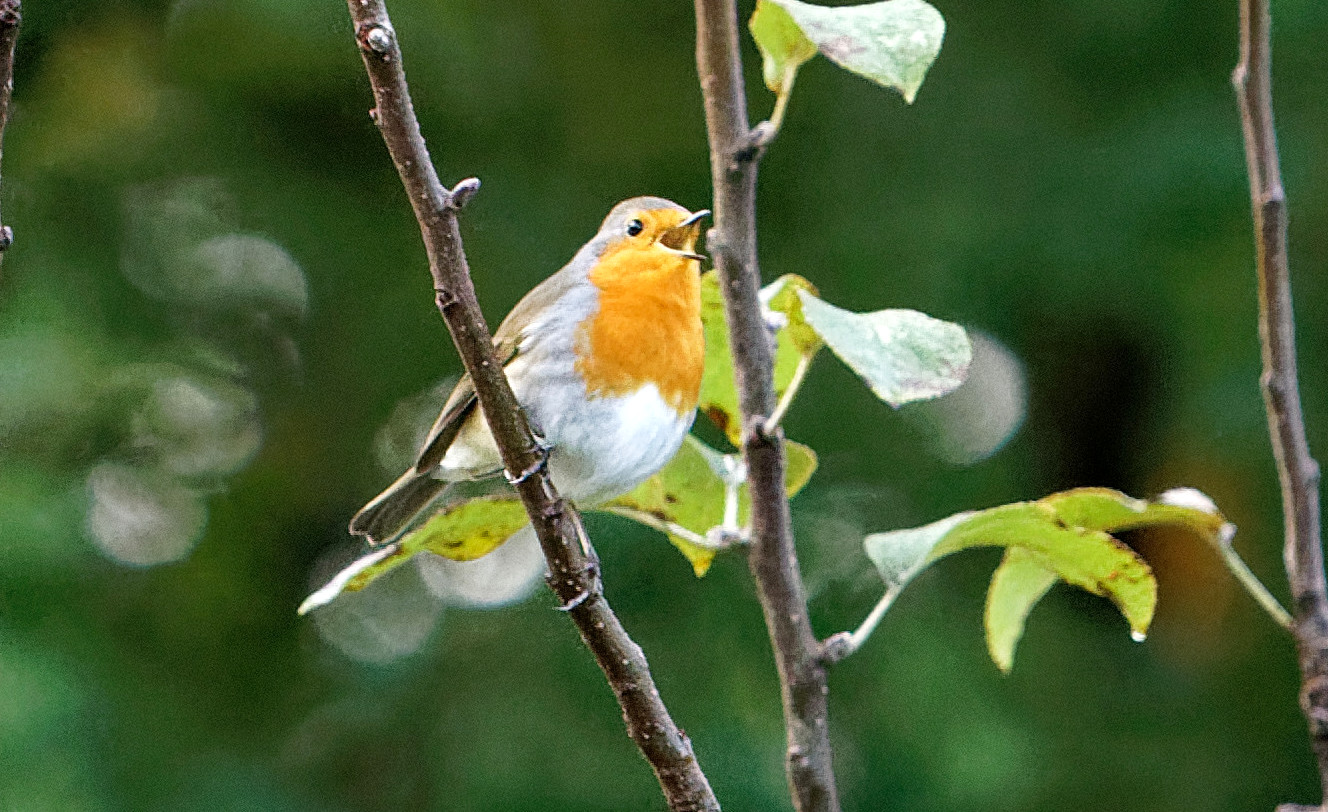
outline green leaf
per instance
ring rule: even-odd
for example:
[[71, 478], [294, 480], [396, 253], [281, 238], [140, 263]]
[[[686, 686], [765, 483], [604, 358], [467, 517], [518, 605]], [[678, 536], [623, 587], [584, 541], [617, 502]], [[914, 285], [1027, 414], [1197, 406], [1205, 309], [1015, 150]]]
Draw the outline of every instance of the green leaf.
[[515, 495], [477, 498], [445, 507], [431, 517], [421, 526], [392, 544], [363, 556], [345, 568], [306, 600], [299, 609], [300, 615], [327, 603], [343, 591], [359, 591], [386, 573], [426, 550], [457, 561], [475, 560], [494, 550], [529, 522], [523, 503]]
[[766, 86], [776, 94], [786, 93], [790, 89], [799, 66], [816, 55], [817, 47], [804, 34], [788, 13], [778, 5], [764, 0], [758, 0], [756, 8], [749, 22], [749, 29], [763, 57], [763, 76]]
[[[777, 92], [790, 83], [798, 65], [808, 57], [799, 58], [807, 50], [802, 40], [790, 30], [797, 28], [802, 37], [833, 62], [880, 85], [898, 90], [908, 103], [912, 103], [927, 71], [939, 53], [946, 26], [940, 12], [922, 0], [894, 0], [855, 6], [825, 7], [792, 0], [759, 0], [757, 10], [750, 23], [753, 35], [763, 55], [766, 84]], [[776, 7], [786, 13], [786, 19], [767, 7]], [[772, 73], [780, 87], [771, 84]]]
[[1038, 501], [1016, 503], [977, 512], [962, 513], [923, 527], [870, 535], [864, 541], [866, 551], [891, 589], [898, 590], [934, 561], [951, 553], [979, 546], [1007, 547], [1006, 557], [994, 575], [988, 595], [985, 623], [991, 657], [1002, 670], [1008, 670], [1028, 613], [1056, 579], [1111, 599], [1127, 620], [1136, 639], [1143, 639], [1156, 607], [1156, 583], [1148, 564], [1110, 534], [1157, 525], [1181, 525], [1196, 531], [1218, 547], [1227, 547], [1233, 529], [1206, 499], [1181, 499], [1169, 492], [1155, 501], [1139, 500], [1106, 488], [1080, 488], [1048, 496]]
[[[706, 348], [705, 364], [698, 407], [720, 428], [735, 446], [741, 445], [742, 427], [726, 316], [717, 272], [712, 270], [702, 277], [702, 317]], [[800, 363], [809, 363], [822, 344], [804, 320], [796, 291], [801, 290], [815, 294], [815, 288], [807, 280], [795, 275], [785, 275], [761, 291], [761, 298], [773, 314], [777, 312], [782, 323], [776, 331], [776, 348], [774, 360], [774, 380], [777, 399], [782, 396], [794, 379]]]
[[1026, 619], [1032, 608], [1058, 580], [1058, 573], [1045, 567], [1035, 555], [1024, 548], [1010, 547], [1006, 551], [1002, 561], [994, 573], [988, 590], [984, 622], [989, 653], [1002, 672], [1009, 673], [1012, 668], [1015, 647], [1023, 635]]
[[834, 353], [867, 382], [877, 396], [895, 408], [911, 402], [939, 397], [957, 388], [965, 379], [971, 359], [971, 345], [962, 327], [910, 310], [884, 310], [860, 315], [831, 305], [805, 291], [798, 291], [806, 323], [821, 337]]
[[[736, 484], [736, 529], [746, 525], [750, 512], [750, 499], [746, 483], [737, 484], [736, 473], [740, 473], [740, 457], [721, 453], [689, 435], [677, 454], [663, 469], [631, 492], [608, 503], [604, 508], [665, 531], [671, 541], [691, 563], [698, 578], [706, 574], [717, 552], [715, 546], [707, 546], [668, 530], [660, 525], [673, 525], [698, 537], [705, 537], [713, 528], [724, 527], [731, 483]], [[787, 463], [785, 481], [786, 492], [791, 498], [808, 482], [816, 467], [816, 455], [808, 446], [785, 440]]]

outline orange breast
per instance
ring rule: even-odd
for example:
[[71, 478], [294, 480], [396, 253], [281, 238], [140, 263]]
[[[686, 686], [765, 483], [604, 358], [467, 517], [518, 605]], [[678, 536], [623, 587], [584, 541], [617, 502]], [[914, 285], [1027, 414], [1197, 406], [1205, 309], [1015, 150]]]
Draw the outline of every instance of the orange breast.
[[654, 383], [667, 402], [683, 416], [696, 408], [704, 364], [704, 341], [700, 318], [700, 292], [698, 263], [654, 245], [646, 246], [623, 245], [607, 250], [588, 277], [599, 290], [599, 310], [585, 322], [576, 342], [577, 367], [591, 395], [608, 396], [631, 394], [647, 383]]

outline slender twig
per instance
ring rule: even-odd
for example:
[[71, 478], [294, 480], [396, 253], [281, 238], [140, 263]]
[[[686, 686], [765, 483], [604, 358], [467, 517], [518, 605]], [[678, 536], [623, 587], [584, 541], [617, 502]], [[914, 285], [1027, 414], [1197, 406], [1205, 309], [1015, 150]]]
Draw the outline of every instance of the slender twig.
[[464, 181], [450, 192], [441, 184], [423, 141], [405, 80], [397, 38], [382, 0], [347, 0], [357, 38], [376, 101], [375, 118], [411, 202], [423, 236], [439, 308], [473, 384], [508, 473], [524, 503], [550, 567], [547, 580], [603, 670], [620, 703], [630, 736], [654, 769], [671, 810], [719, 810], [718, 803], [695, 758], [690, 741], [673, 722], [657, 691], [641, 649], [631, 640], [603, 596], [598, 564], [575, 509], [558, 496], [547, 475], [544, 452], [537, 444], [500, 366], [494, 358], [490, 334], [479, 310], [459, 234], [457, 212], [478, 188], [478, 180]]
[[[19, 26], [21, 21], [21, 0], [0, 0], [0, 158], [3, 152], [2, 148], [4, 131], [9, 120], [11, 99], [13, 87], [13, 71], [15, 50]], [[13, 243], [13, 233], [11, 227], [0, 224], [0, 252], [6, 250]]]
[[1259, 328], [1263, 362], [1262, 385], [1272, 444], [1281, 486], [1285, 531], [1284, 555], [1292, 596], [1292, 605], [1302, 678], [1301, 705], [1308, 721], [1311, 742], [1318, 761], [1324, 797], [1328, 799], [1328, 587], [1325, 582], [1320, 523], [1319, 469], [1308, 450], [1297, 379], [1293, 314], [1287, 254], [1285, 196], [1281, 178], [1273, 120], [1271, 82], [1271, 17], [1269, 0], [1240, 0], [1240, 61], [1232, 76], [1241, 112], [1254, 224], [1259, 298]]
[[819, 643], [810, 625], [805, 594], [796, 558], [787, 497], [784, 490], [785, 458], [780, 427], [769, 433], [763, 430], [776, 405], [772, 374], [772, 348], [759, 301], [760, 273], [757, 263], [755, 217], [756, 163], [765, 141], [753, 135], [748, 122], [738, 36], [736, 0], [696, 0], [698, 70], [704, 99], [714, 191], [714, 225], [706, 243], [720, 273], [744, 429], [743, 448], [752, 499], [751, 551], [749, 561], [773, 647], [780, 681], [787, 736], [787, 771], [795, 807], [801, 811], [838, 809], [828, 730], [828, 685]]

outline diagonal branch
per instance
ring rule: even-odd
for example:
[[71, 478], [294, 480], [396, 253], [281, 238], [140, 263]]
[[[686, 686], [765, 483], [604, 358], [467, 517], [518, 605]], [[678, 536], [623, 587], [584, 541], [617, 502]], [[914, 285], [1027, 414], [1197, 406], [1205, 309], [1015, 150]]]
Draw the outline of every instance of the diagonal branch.
[[1240, 0], [1240, 61], [1232, 76], [1241, 112], [1255, 232], [1259, 306], [1259, 330], [1263, 360], [1262, 387], [1282, 494], [1285, 529], [1284, 556], [1293, 599], [1294, 627], [1302, 676], [1301, 706], [1308, 720], [1311, 742], [1318, 761], [1324, 795], [1328, 799], [1328, 601], [1321, 541], [1318, 466], [1308, 450], [1297, 378], [1293, 313], [1287, 253], [1286, 209], [1274, 129], [1271, 87], [1271, 17], [1269, 0]]
[[630, 736], [654, 769], [671, 810], [719, 810], [719, 806], [695, 758], [689, 739], [673, 722], [655, 686], [642, 650], [633, 642], [603, 596], [597, 560], [575, 509], [557, 495], [545, 468], [545, 454], [536, 443], [499, 363], [494, 360], [491, 337], [478, 305], [459, 234], [457, 212], [479, 187], [473, 178], [448, 191], [441, 183], [428, 153], [409, 96], [396, 36], [382, 0], [347, 0], [357, 38], [376, 101], [374, 116], [407, 192], [423, 236], [439, 308], [473, 384], [507, 472], [522, 499], [545, 554], [549, 569], [547, 580], [603, 670], [620, 703]]
[[[21, 21], [21, 0], [0, 0], [0, 144], [2, 144], [4, 131], [9, 119], [11, 98], [13, 87], [13, 71], [15, 50], [19, 26]], [[8, 225], [0, 225], [0, 253], [5, 250], [13, 243], [13, 231]]]
[[696, 0], [698, 70], [704, 98], [714, 192], [714, 226], [706, 243], [719, 271], [730, 330], [730, 339], [745, 435], [743, 445], [752, 502], [752, 542], [749, 560], [774, 650], [781, 688], [787, 735], [787, 771], [795, 806], [801, 812], [838, 809], [828, 732], [828, 685], [821, 647], [811, 627], [793, 539], [788, 502], [784, 488], [785, 458], [780, 427], [770, 419], [777, 407], [772, 376], [772, 344], [759, 303], [760, 274], [756, 254], [755, 199], [757, 162], [768, 138], [751, 131], [748, 122], [738, 36], [736, 0]]

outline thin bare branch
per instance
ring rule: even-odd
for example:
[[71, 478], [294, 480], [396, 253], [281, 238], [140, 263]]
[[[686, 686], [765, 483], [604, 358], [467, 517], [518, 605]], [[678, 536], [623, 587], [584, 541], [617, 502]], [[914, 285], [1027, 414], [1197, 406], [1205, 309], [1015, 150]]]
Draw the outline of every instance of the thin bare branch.
[[714, 192], [714, 225], [706, 243], [719, 271], [728, 320], [744, 433], [743, 448], [752, 500], [752, 516], [750, 564], [773, 647], [780, 681], [787, 736], [787, 770], [795, 807], [802, 812], [839, 809], [828, 732], [828, 684], [819, 644], [811, 627], [793, 539], [788, 502], [784, 488], [785, 458], [780, 427], [764, 430], [777, 405], [772, 375], [772, 342], [759, 306], [760, 271], [757, 263], [755, 205], [757, 162], [770, 136], [750, 130], [746, 108], [735, 0], [696, 0], [698, 72], [704, 98]]
[[1319, 468], [1308, 449], [1297, 378], [1293, 311], [1287, 253], [1286, 208], [1274, 128], [1271, 86], [1271, 17], [1269, 0], [1240, 0], [1240, 61], [1232, 76], [1241, 112], [1254, 223], [1259, 303], [1259, 330], [1263, 359], [1262, 388], [1282, 495], [1285, 531], [1284, 555], [1292, 596], [1294, 627], [1302, 676], [1301, 705], [1308, 721], [1312, 746], [1318, 761], [1324, 798], [1328, 798], [1328, 588], [1325, 584], [1320, 521]]
[[695, 758], [690, 741], [674, 723], [660, 697], [641, 649], [631, 640], [604, 597], [597, 560], [575, 509], [557, 495], [545, 468], [545, 455], [536, 442], [499, 364], [495, 362], [490, 335], [478, 305], [459, 234], [457, 212], [479, 187], [472, 178], [449, 191], [441, 184], [422, 137], [409, 95], [396, 35], [382, 0], [347, 0], [356, 35], [376, 101], [374, 116], [407, 192], [423, 236], [439, 308], [474, 385], [481, 407], [502, 455], [504, 466], [522, 499], [541, 544], [549, 567], [548, 583], [573, 621], [605, 674], [623, 710], [628, 732], [656, 773], [671, 810], [719, 810], [718, 803]]
[[[13, 83], [13, 73], [15, 50], [21, 18], [21, 0], [0, 0], [0, 158], [3, 153], [2, 148], [4, 131], [9, 120]], [[9, 225], [0, 225], [0, 252], [6, 250], [13, 243], [13, 231]]]

